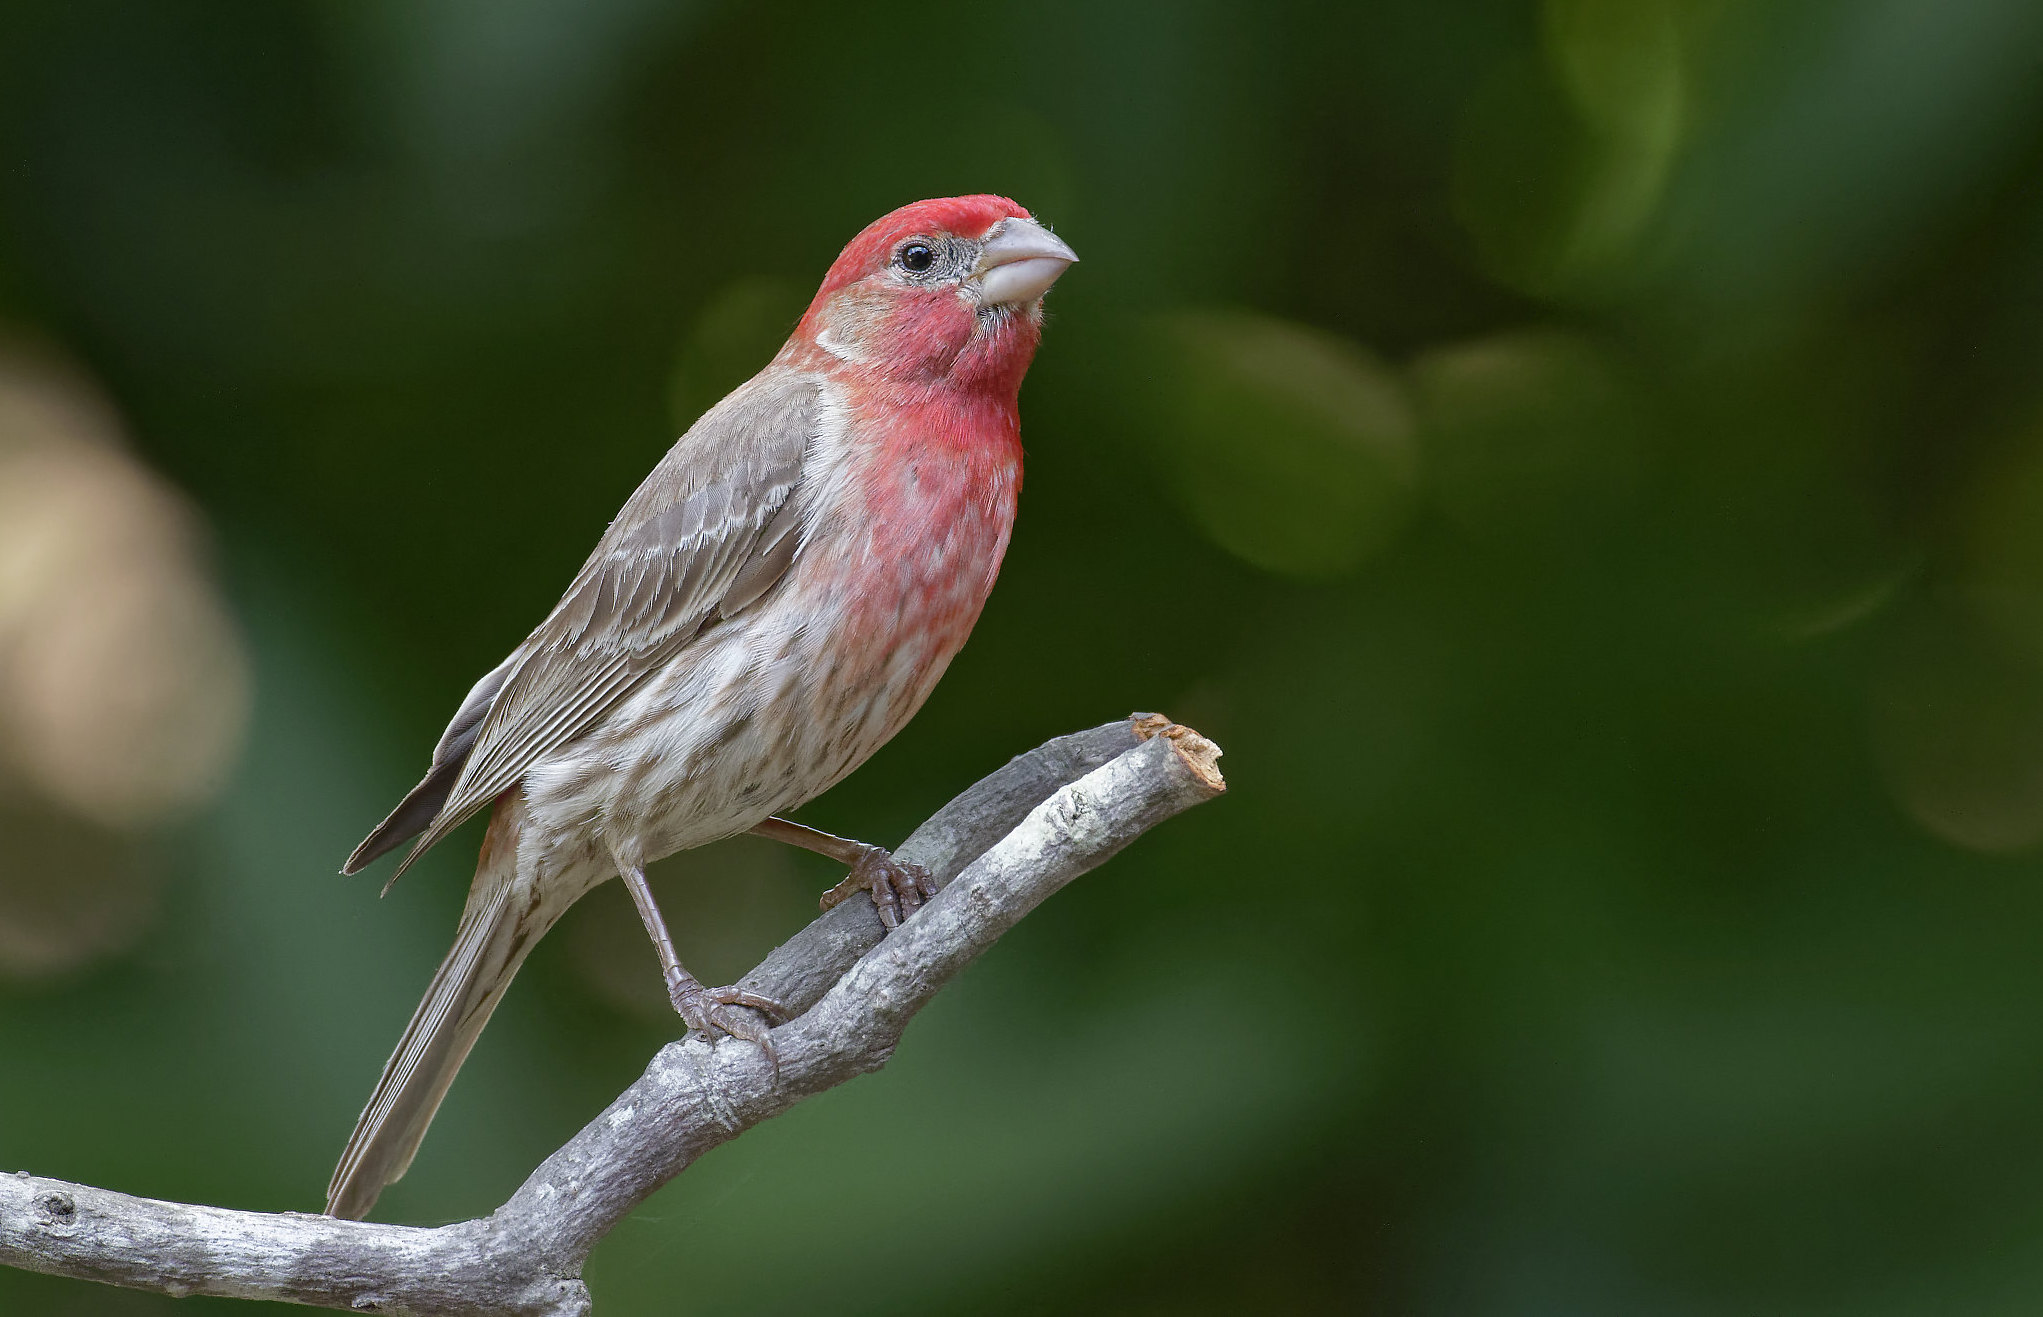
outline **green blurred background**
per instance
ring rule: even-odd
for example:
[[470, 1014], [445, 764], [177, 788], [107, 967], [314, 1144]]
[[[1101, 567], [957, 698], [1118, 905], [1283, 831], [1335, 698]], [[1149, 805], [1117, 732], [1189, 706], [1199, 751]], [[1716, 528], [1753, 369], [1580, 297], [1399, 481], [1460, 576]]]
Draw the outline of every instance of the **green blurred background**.
[[[1031, 205], [1078, 249], [1023, 396], [1029, 481], [1008, 566], [976, 635], [918, 721], [804, 819], [884, 843], [1015, 751], [1135, 709], [1160, 708], [1223, 744], [1232, 794], [1156, 833], [1037, 912], [916, 1023], [894, 1063], [715, 1152], [615, 1232], [588, 1268], [600, 1313], [2018, 1314], [2043, 1308], [2043, 7], [2030, 0], [1616, 0], [901, 7], [524, 0], [288, 4], [6, 0], [0, 19], [0, 1167], [245, 1208], [313, 1210], [349, 1126], [452, 931], [475, 834], [441, 848], [385, 900], [336, 864], [414, 778], [455, 702], [550, 605], [616, 506], [691, 416], [765, 361], [844, 239], [908, 199], [993, 189]], [[649, 950], [615, 885], [588, 899], [535, 954], [382, 1217], [424, 1224], [488, 1211], [673, 1036]], [[714, 980], [738, 973], [807, 918], [831, 868], [747, 838], [668, 862], [656, 874], [688, 963]], [[169, 1300], [0, 1271], [0, 1312], [154, 1314]]]

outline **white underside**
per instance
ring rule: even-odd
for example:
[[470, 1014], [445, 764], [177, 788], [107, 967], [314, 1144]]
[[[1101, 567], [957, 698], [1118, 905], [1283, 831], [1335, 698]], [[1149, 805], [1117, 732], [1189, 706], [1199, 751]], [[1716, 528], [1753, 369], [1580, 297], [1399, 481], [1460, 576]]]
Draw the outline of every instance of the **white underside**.
[[[957, 527], [932, 536], [922, 561], [889, 563], [857, 575], [867, 586], [863, 599], [845, 597], [845, 564], [872, 564], [871, 523], [854, 470], [860, 457], [840, 405], [826, 405], [804, 467], [803, 486], [826, 494], [813, 504], [830, 511], [804, 528], [804, 545], [785, 579], [739, 616], [716, 624], [591, 730], [528, 770], [522, 784], [532, 824], [520, 838], [518, 879], [536, 885], [554, 915], [626, 864], [641, 864], [736, 833], [812, 799], [855, 769], [898, 731], [922, 704], [963, 639], [917, 627], [914, 616], [934, 582], [939, 602], [976, 615], [1007, 535]], [[881, 643], [862, 642], [850, 626], [854, 604], [890, 614], [903, 623]]]

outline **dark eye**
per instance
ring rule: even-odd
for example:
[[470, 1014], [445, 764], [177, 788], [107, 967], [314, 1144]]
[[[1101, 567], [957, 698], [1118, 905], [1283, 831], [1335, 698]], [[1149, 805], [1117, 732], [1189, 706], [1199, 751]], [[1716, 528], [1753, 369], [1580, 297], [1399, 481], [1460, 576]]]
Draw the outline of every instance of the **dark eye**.
[[906, 270], [913, 273], [924, 272], [931, 268], [935, 257], [933, 250], [926, 242], [912, 241], [901, 248], [897, 257], [898, 263]]

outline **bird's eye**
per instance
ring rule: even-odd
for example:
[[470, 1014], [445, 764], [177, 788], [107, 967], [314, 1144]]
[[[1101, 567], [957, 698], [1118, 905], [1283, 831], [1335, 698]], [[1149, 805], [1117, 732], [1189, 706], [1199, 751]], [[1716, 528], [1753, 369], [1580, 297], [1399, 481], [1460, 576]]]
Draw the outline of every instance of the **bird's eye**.
[[915, 241], [902, 246], [896, 259], [902, 268], [912, 273], [926, 272], [933, 264], [935, 255], [931, 247], [925, 242]]

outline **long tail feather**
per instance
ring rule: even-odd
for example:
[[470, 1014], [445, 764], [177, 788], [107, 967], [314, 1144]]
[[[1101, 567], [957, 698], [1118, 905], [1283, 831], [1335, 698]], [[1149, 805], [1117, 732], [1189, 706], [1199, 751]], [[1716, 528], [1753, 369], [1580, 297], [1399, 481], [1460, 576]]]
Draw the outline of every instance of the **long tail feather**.
[[525, 901], [514, 899], [515, 883], [499, 880], [489, 894], [469, 902], [452, 949], [439, 968], [382, 1075], [351, 1136], [328, 1189], [326, 1211], [333, 1216], [360, 1220], [368, 1214], [383, 1187], [403, 1176], [455, 1076], [532, 944], [546, 929], [532, 925], [532, 912]]

